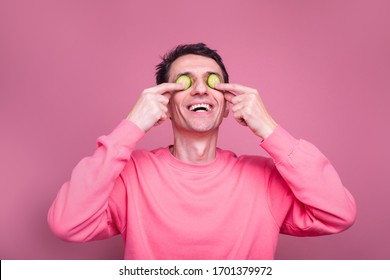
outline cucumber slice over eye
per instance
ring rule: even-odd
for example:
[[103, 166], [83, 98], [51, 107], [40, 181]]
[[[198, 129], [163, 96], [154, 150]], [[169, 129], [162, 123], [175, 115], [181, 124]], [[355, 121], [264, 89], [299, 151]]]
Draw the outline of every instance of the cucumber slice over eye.
[[187, 90], [190, 86], [191, 88], [192, 82], [191, 78], [187, 75], [181, 75], [176, 79], [176, 83], [183, 84], [185, 86], [184, 90]]
[[207, 84], [210, 88], [215, 89], [215, 85], [221, 83], [220, 77], [218, 75], [214, 74], [210, 74], [207, 79]]

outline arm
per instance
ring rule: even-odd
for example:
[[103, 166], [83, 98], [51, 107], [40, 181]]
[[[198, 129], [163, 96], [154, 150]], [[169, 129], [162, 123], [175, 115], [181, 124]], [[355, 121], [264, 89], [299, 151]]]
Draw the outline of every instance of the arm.
[[150, 128], [163, 121], [167, 118], [167, 105], [172, 92], [182, 89], [183, 85], [171, 83], [172, 84], [163, 84], [147, 89], [143, 92], [128, 116], [127, 120], [123, 120], [120, 124], [110, 135], [98, 138], [98, 148], [92, 156], [84, 158], [74, 169], [70, 181], [63, 185], [49, 210], [48, 217], [48, 223], [53, 232], [63, 239], [71, 241], [85, 241], [106, 238], [119, 233], [125, 228], [126, 202], [126, 187], [121, 173], [128, 162], [136, 144]]
[[56, 235], [65, 240], [82, 242], [94, 239], [100, 239], [109, 237], [119, 233], [124, 227], [124, 214], [123, 209], [117, 209], [115, 205], [124, 205], [125, 199], [125, 187], [120, 174], [129, 160], [131, 153], [139, 139], [143, 137], [143, 131], [139, 129], [136, 125], [124, 119], [115, 130], [108, 136], [103, 136], [98, 139], [98, 147], [94, 154], [81, 160], [73, 170], [70, 180], [62, 186], [49, 210], [48, 217], [49, 226]]
[[277, 222], [281, 228], [281, 233], [298, 236], [309, 236], [336, 233], [349, 228], [354, 222], [356, 215], [356, 206], [353, 197], [343, 185], [337, 173], [326, 157], [313, 145], [306, 141], [295, 139], [282, 128], [278, 127], [261, 145], [271, 156], [276, 164], [272, 166], [272, 171], [268, 187], [268, 196], [270, 208]]
[[232, 105], [233, 116], [239, 123], [249, 127], [254, 134], [263, 140], [261, 145], [271, 156], [276, 163], [271, 165], [273, 169], [270, 179], [268, 192], [270, 208], [283, 233], [295, 235], [315, 235], [333, 233], [346, 229], [353, 224], [356, 216], [356, 207], [353, 197], [343, 186], [337, 173], [325, 156], [313, 145], [303, 140], [297, 140], [276, 124], [266, 109], [257, 90], [236, 84], [217, 84], [216, 88], [224, 92], [225, 99]]

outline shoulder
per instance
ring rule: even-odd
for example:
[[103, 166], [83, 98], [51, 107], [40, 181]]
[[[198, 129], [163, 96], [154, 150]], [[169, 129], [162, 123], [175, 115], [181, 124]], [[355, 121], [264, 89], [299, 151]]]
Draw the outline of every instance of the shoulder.
[[262, 166], [267, 167], [265, 166], [272, 167], [274, 166], [274, 163], [272, 159], [271, 158], [259, 155], [242, 155], [238, 157], [239, 162], [240, 162], [245, 165], [252, 166]]
[[157, 148], [153, 150], [141, 149], [137, 149], [133, 151], [132, 155], [131, 155], [134, 160], [151, 159], [161, 158], [166, 152], [167, 148], [166, 148], [160, 147], [162, 148]]
[[134, 150], [131, 155], [130, 159], [126, 165], [124, 173], [130, 173], [137, 172], [135, 173], [153, 172], [153, 170], [165, 168], [166, 164], [163, 162], [164, 158], [162, 155], [164, 148], [160, 148], [155, 150], [139, 149]]
[[218, 149], [221, 158], [226, 161], [234, 161], [237, 165], [238, 166], [249, 168], [253, 167], [258, 168], [260, 167], [265, 168], [273, 169], [275, 165], [274, 164], [274, 160], [273, 162], [272, 158], [259, 155], [237, 155], [233, 152], [229, 150], [226, 150]]

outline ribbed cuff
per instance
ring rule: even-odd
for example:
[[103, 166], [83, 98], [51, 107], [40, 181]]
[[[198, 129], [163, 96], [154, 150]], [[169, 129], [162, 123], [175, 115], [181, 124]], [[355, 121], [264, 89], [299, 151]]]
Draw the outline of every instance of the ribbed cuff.
[[299, 140], [295, 138], [284, 129], [280, 126], [277, 126], [273, 133], [262, 142], [261, 142], [260, 146], [274, 159], [275, 163], [281, 162], [292, 153], [294, 149], [298, 144]]
[[120, 151], [127, 150], [126, 154], [130, 153], [134, 150], [137, 143], [145, 134], [143, 130], [142, 130], [136, 125], [130, 121], [123, 119], [119, 124], [111, 133], [106, 136], [102, 136], [98, 138], [98, 147], [101, 143], [106, 142], [115, 147]]

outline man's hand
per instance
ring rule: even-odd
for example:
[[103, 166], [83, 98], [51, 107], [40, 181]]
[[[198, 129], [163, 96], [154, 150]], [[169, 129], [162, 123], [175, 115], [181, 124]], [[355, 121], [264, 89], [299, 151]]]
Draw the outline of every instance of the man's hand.
[[216, 85], [216, 89], [223, 92], [225, 99], [231, 104], [231, 110], [234, 118], [241, 124], [247, 126], [252, 130], [254, 134], [264, 139], [271, 135], [277, 126], [276, 122], [272, 118], [267, 111], [263, 102], [257, 90], [237, 84], [226, 84], [222, 83]]
[[169, 118], [168, 105], [171, 95], [176, 91], [183, 90], [184, 86], [183, 84], [169, 83], [164, 83], [154, 87], [146, 89], [142, 92], [140, 97], [129, 114], [127, 120], [131, 121], [135, 124], [145, 132], [154, 126], [160, 124], [168, 118]]

